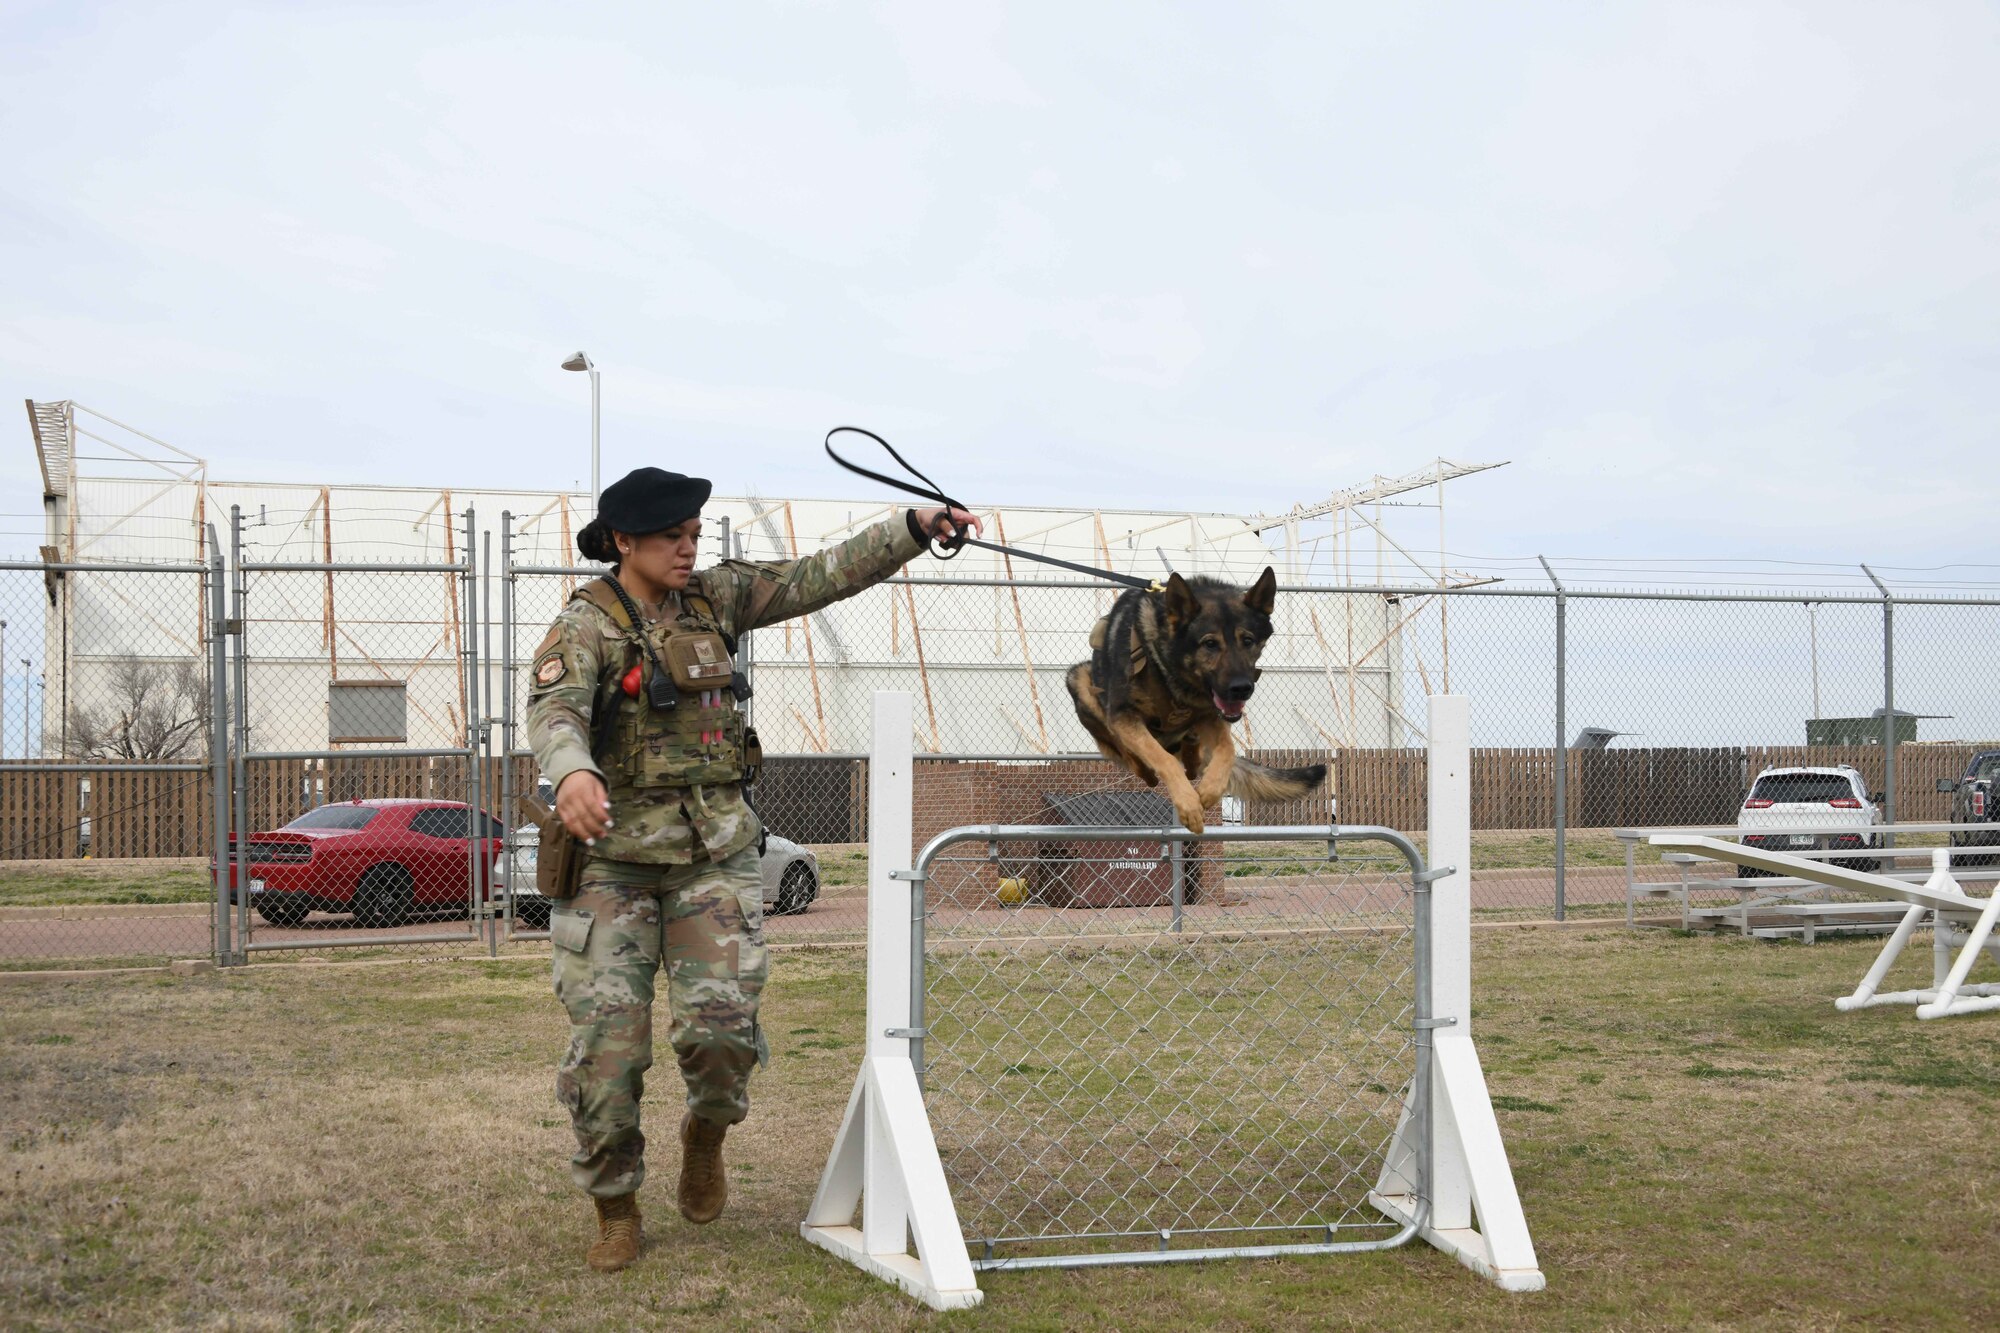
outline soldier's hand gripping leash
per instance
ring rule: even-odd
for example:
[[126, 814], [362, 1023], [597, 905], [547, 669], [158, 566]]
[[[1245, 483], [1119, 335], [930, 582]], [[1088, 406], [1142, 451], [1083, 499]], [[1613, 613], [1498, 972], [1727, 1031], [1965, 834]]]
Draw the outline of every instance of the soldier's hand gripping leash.
[[[1277, 587], [1271, 567], [1247, 590], [1214, 578], [1185, 579], [1177, 572], [1163, 585], [969, 537], [961, 532], [948, 537], [932, 534], [944, 559], [968, 544], [1115, 582], [1128, 588], [1090, 631], [1091, 658], [1072, 667], [1065, 680], [1081, 724], [1105, 754], [1151, 786], [1163, 787], [1178, 819], [1196, 835], [1205, 831], [1205, 813], [1227, 794], [1248, 800], [1291, 801], [1304, 797], [1325, 781], [1326, 765], [1276, 770], [1236, 754], [1230, 727], [1241, 719], [1260, 673], [1256, 661], [1273, 632], [1272, 613]], [[826, 450], [837, 464], [862, 476], [945, 505], [961, 508], [879, 436], [849, 425], [827, 433]], [[875, 441], [923, 487], [872, 471], [842, 458], [831, 445], [833, 435], [855, 433]]]

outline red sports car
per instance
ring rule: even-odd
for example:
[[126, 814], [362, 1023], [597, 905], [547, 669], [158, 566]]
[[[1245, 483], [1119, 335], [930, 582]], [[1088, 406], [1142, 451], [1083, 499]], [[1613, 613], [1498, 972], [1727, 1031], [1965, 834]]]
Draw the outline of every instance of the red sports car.
[[[463, 803], [420, 799], [369, 799], [315, 807], [277, 830], [250, 835], [248, 889], [251, 904], [263, 921], [279, 926], [296, 926], [313, 910], [352, 914], [360, 926], [396, 925], [417, 912], [471, 907], [475, 856], [490, 869], [504, 844], [505, 831], [498, 820]], [[230, 877], [231, 901], [238, 901], [233, 838]]]

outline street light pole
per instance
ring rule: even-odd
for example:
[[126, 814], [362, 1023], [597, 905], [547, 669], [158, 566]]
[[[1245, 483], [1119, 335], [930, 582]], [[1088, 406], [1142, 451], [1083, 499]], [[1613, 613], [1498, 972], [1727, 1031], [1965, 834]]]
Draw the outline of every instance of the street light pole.
[[25, 760], [33, 757], [30, 747], [30, 725], [32, 709], [32, 697], [28, 685], [30, 662], [28, 658], [19, 659], [24, 670], [24, 687], [23, 758]]
[[591, 480], [592, 512], [594, 518], [600, 493], [600, 381], [599, 372], [588, 355], [580, 350], [561, 364], [565, 370], [588, 372], [591, 389]]

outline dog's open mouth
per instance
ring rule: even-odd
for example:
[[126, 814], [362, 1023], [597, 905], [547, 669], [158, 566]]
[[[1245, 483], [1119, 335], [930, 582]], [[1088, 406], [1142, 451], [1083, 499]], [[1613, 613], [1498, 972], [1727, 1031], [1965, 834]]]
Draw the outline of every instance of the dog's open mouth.
[[1243, 716], [1245, 708], [1245, 703], [1241, 701], [1229, 701], [1212, 692], [1212, 700], [1219, 713], [1229, 722], [1239, 721]]

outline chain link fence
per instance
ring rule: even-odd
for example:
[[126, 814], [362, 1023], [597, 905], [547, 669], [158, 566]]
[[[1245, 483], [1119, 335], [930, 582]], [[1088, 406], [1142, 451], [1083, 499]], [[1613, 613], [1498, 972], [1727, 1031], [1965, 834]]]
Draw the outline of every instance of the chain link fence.
[[210, 608], [221, 589], [219, 564], [59, 561], [0, 562], [0, 968], [159, 964], [173, 957], [206, 957], [214, 949], [216, 900], [205, 867], [215, 845], [215, 673]]
[[[520, 733], [526, 661], [569, 594], [596, 569], [538, 564], [548, 543], [516, 545], [512, 516], [485, 534], [467, 509], [412, 515], [409, 560], [336, 562], [332, 535], [307, 513], [239, 518], [189, 563], [22, 560], [0, 564], [0, 965], [60, 966], [364, 946], [480, 952], [538, 946], [547, 907], [528, 892], [536, 849], [519, 800], [541, 785]], [[1558, 570], [1480, 588], [1284, 586], [1239, 747], [1267, 764], [1327, 763], [1324, 790], [1283, 807], [1223, 803], [1212, 823], [1422, 826], [1424, 696], [1449, 691], [1473, 698], [1474, 911], [1487, 917], [1615, 916], [1624, 911], [1624, 826], [1732, 823], [1760, 772], [1780, 766], [1852, 767], [1875, 812], [1906, 824], [1953, 818], [1951, 782], [2000, 731], [1980, 665], [2000, 652], [2000, 600], [1916, 582], [1707, 592], [1564, 585]], [[744, 637], [753, 719], [768, 757], [755, 798], [773, 834], [765, 894], [773, 944], [857, 943], [862, 937], [869, 697], [879, 688], [911, 691], [922, 833], [969, 822], [1044, 822], [1059, 798], [1142, 789], [1097, 753], [1073, 715], [1063, 678], [1116, 593], [1078, 580], [962, 576], [927, 559], [847, 601]], [[298, 848], [363, 843], [393, 824], [410, 846], [448, 846], [444, 857], [369, 864], [338, 884], [301, 873]], [[789, 558], [780, 530], [753, 522], [710, 542], [740, 559]], [[355, 800], [382, 803], [363, 829], [313, 829]], [[224, 847], [221, 902], [213, 870], [217, 826], [240, 835]]]

